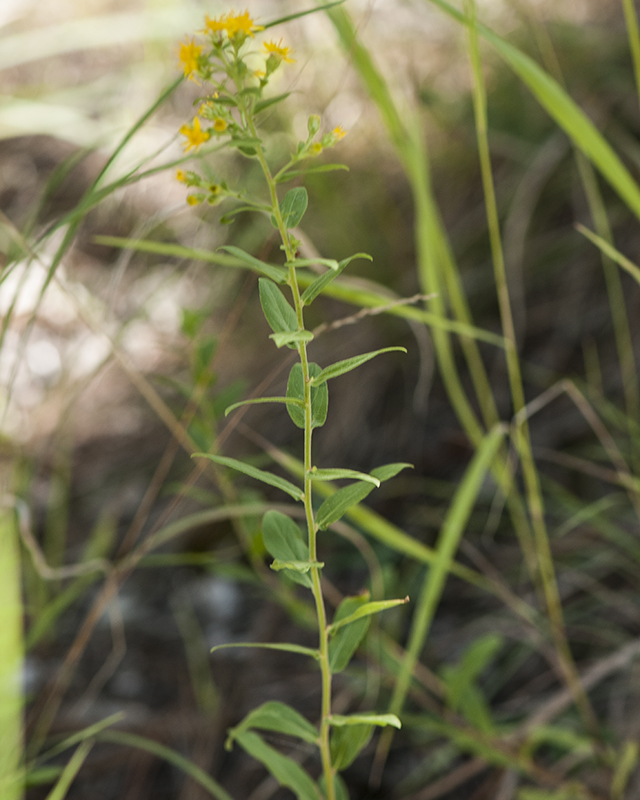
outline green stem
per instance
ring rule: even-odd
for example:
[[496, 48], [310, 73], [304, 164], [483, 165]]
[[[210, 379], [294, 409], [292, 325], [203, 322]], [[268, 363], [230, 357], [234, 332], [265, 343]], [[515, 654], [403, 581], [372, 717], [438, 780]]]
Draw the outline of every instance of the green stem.
[[[326, 800], [336, 800], [335, 789], [335, 772], [332, 766], [330, 750], [330, 727], [332, 678], [329, 660], [329, 636], [326, 612], [322, 590], [320, 568], [314, 565], [310, 571], [318, 624], [321, 678], [322, 685], [321, 717], [319, 742], [326, 789]], [[305, 421], [304, 438], [304, 503], [308, 534], [309, 558], [311, 562], [317, 562], [317, 528], [314, 517], [312, 501], [312, 483], [310, 477], [312, 466], [312, 412], [310, 376], [306, 342], [299, 342], [298, 349], [303, 376]], [[276, 183], [264, 156], [262, 149], [258, 147], [257, 156], [269, 189], [273, 215], [283, 243], [287, 262], [294, 262], [295, 253], [281, 213], [276, 188]], [[290, 266], [288, 283], [291, 289], [299, 330], [304, 330], [303, 305], [294, 266]], [[258, 138], [250, 107], [241, 101], [240, 110], [248, 130], [254, 138]]]

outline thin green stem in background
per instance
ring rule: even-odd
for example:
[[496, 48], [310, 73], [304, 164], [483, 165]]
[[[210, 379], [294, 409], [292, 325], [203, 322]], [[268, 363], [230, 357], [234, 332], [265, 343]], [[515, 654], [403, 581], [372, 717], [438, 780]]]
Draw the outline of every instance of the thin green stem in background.
[[638, 26], [638, 20], [634, 4], [634, 0], [622, 0], [623, 9], [633, 63], [636, 87], [640, 100], [640, 32]]
[[525, 405], [525, 399], [512, 314], [501, 239], [499, 218], [492, 171], [488, 137], [486, 92], [480, 59], [476, 23], [475, 0], [465, 0], [464, 6], [469, 20], [468, 31], [469, 53], [474, 82], [473, 97], [477, 138], [495, 280], [503, 332], [507, 343], [506, 359], [513, 406], [515, 444], [522, 466], [528, 504], [535, 540], [538, 574], [551, 625], [552, 634], [565, 678], [588, 728], [595, 732], [597, 723], [586, 694], [581, 686], [566, 635], [562, 607], [546, 525], [544, 505], [537, 468], [533, 456], [527, 418], [521, 412]]

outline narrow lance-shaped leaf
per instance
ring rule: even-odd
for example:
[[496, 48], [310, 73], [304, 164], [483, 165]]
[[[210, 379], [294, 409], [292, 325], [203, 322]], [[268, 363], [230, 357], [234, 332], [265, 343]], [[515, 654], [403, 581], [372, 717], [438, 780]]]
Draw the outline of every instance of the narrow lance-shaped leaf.
[[230, 245], [225, 245], [218, 248], [233, 255], [252, 269], [266, 276], [277, 283], [282, 284], [286, 283], [287, 277], [286, 272], [280, 267], [266, 263], [254, 257], [240, 248]]
[[312, 282], [304, 291], [301, 298], [304, 305], [309, 305], [323, 290], [328, 284], [341, 274], [351, 261], [360, 258], [367, 259], [373, 262], [373, 258], [368, 254], [363, 252], [357, 253], [339, 262], [336, 270], [327, 271]]
[[264, 278], [259, 278], [259, 288], [260, 300], [264, 315], [269, 325], [275, 333], [288, 332], [294, 332], [298, 330], [298, 321], [294, 310], [287, 301], [283, 294], [273, 282]]
[[276, 183], [284, 183], [300, 175], [304, 175], [334, 171], [339, 170], [349, 171], [349, 169], [346, 165], [337, 163], [330, 163], [317, 166], [313, 166], [306, 168], [286, 170], [280, 173], [275, 177]]
[[[360, 481], [345, 487], [341, 488], [323, 502], [318, 510], [316, 517], [316, 523], [321, 530], [325, 529], [344, 515], [349, 508], [365, 499], [373, 489], [373, 485]], [[382, 466], [372, 470], [371, 476], [381, 481], [390, 479], [403, 469], [413, 465], [401, 462]]]
[[272, 403], [282, 403], [290, 405], [295, 405], [304, 408], [304, 402], [295, 398], [281, 397], [264, 397], [248, 399], [234, 403], [227, 407], [224, 412], [225, 417], [234, 410], [242, 406], [255, 404]]
[[334, 633], [341, 628], [354, 622], [364, 617], [379, 613], [383, 611], [396, 606], [405, 604], [409, 602], [409, 596], [402, 599], [369, 602], [362, 605], [346, 618], [337, 621], [329, 626], [329, 632]]
[[[304, 382], [301, 364], [296, 362], [291, 369], [287, 385], [287, 397], [301, 402], [303, 407], [288, 406], [287, 410], [294, 424], [301, 429], [305, 429], [304, 398]], [[328, 408], [328, 388], [326, 382], [318, 386], [311, 386], [312, 428], [320, 427], [325, 424]], [[310, 377], [321, 374], [321, 369], [318, 364], [310, 362], [308, 366]]]
[[288, 494], [296, 500], [302, 500], [304, 495], [303, 491], [288, 481], [271, 473], [261, 470], [236, 459], [215, 455], [208, 453], [194, 453], [191, 457], [203, 457], [221, 465], [229, 467], [265, 483], [280, 489]]
[[314, 782], [301, 766], [265, 743], [261, 737], [252, 731], [243, 731], [234, 738], [252, 757], [261, 762], [276, 779], [280, 785], [291, 789], [299, 800], [320, 800], [319, 790]]
[[292, 261], [284, 262], [286, 267], [292, 266], [295, 268], [300, 268], [308, 266], [313, 266], [317, 264], [321, 264], [326, 266], [335, 271], [339, 269], [339, 263], [335, 259], [323, 258], [317, 257], [319, 258], [305, 258], [301, 259], [297, 258]]
[[320, 651], [298, 645], [286, 643], [236, 642], [232, 643], [227, 643], [215, 646], [209, 651], [213, 653], [219, 650], [237, 648], [244, 648], [265, 649], [288, 652], [296, 654], [308, 656], [318, 661], [320, 657]]
[[373, 712], [369, 713], [363, 713], [348, 715], [338, 715], [332, 714], [329, 718], [329, 722], [331, 726], [351, 726], [365, 724], [383, 727], [388, 726], [392, 726], [398, 729], [402, 727], [399, 718], [393, 714], [378, 714]]
[[271, 701], [263, 704], [249, 713], [240, 724], [229, 730], [229, 734], [225, 745], [226, 749], [231, 749], [232, 742], [235, 737], [245, 731], [254, 728], [272, 731], [293, 736], [311, 744], [317, 744], [319, 735], [317, 729], [297, 711], [284, 703], [276, 701]]
[[386, 352], [398, 351], [406, 353], [408, 351], [403, 347], [387, 347], [379, 350], [370, 352], [337, 362], [322, 370], [320, 374], [315, 377], [311, 380], [311, 385], [315, 386], [319, 385], [323, 382], [334, 378], [353, 370], [375, 357]]
[[358, 480], [370, 483], [376, 487], [380, 487], [380, 480], [369, 474], [347, 469], [336, 468], [324, 469], [320, 469], [313, 467], [308, 474], [309, 479], [313, 481], [330, 481], [342, 479], [347, 479]]
[[323, 568], [324, 566], [324, 562], [314, 561], [282, 561], [276, 558], [271, 565], [271, 569], [275, 571], [288, 570], [292, 570], [304, 574], [308, 573], [312, 567]]

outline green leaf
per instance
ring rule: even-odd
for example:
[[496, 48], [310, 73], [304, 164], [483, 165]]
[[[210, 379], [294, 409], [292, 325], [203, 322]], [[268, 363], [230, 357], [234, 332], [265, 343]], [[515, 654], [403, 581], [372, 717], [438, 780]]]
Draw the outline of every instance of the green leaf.
[[383, 727], [388, 726], [392, 726], [398, 729], [402, 727], [401, 723], [397, 716], [393, 714], [377, 714], [373, 712], [369, 713], [363, 713], [348, 715], [331, 715], [329, 719], [330, 725], [338, 727], [343, 726], [349, 726], [365, 724], [379, 726]]
[[349, 479], [358, 480], [371, 483], [376, 487], [380, 487], [380, 480], [368, 474], [348, 469], [335, 468], [325, 469], [320, 469], [313, 467], [307, 475], [313, 481], [330, 481], [342, 479]]
[[371, 737], [373, 730], [373, 725], [358, 725], [354, 726], [349, 726], [339, 727], [333, 730], [331, 734], [330, 746], [332, 763], [335, 769], [340, 770], [346, 769], [355, 759], [361, 751], [368, 743]]
[[275, 571], [288, 570], [286, 569], [294, 570], [303, 574], [308, 573], [312, 567], [324, 568], [324, 562], [314, 561], [282, 561], [278, 559], [275, 559], [270, 566]]
[[284, 643], [264, 643], [242, 642], [235, 642], [218, 645], [211, 648], [210, 652], [213, 653], [219, 650], [235, 648], [246, 648], [265, 649], [289, 652], [310, 657], [316, 660], [320, 660], [320, 651], [294, 644]]
[[390, 608], [405, 604], [409, 602], [409, 597], [407, 596], [402, 599], [369, 602], [362, 605], [347, 617], [334, 622], [328, 629], [331, 635], [343, 627], [351, 624], [364, 617], [379, 613]]
[[320, 800], [319, 790], [314, 782], [299, 764], [279, 752], [265, 743], [259, 735], [251, 731], [245, 731], [234, 737], [240, 746], [254, 758], [262, 763], [266, 768], [276, 779], [280, 785], [291, 789], [299, 800]]
[[262, 531], [264, 544], [268, 552], [276, 559], [283, 561], [309, 561], [309, 550], [298, 525], [289, 516], [274, 510], [270, 510], [263, 516]]
[[358, 481], [345, 487], [341, 488], [332, 495], [322, 502], [318, 510], [316, 517], [316, 523], [321, 530], [325, 530], [330, 525], [341, 518], [350, 507], [360, 502], [367, 497], [374, 487], [370, 484], [362, 481]]
[[232, 411], [242, 406], [254, 404], [271, 403], [281, 403], [295, 405], [304, 408], [304, 402], [295, 398], [279, 397], [262, 397], [258, 398], [254, 398], [234, 403], [226, 408], [224, 412], [225, 417]]
[[388, 352], [395, 351], [407, 352], [406, 348], [402, 347], [387, 347], [337, 362], [321, 371], [319, 375], [314, 377], [311, 382], [312, 387], [319, 385], [323, 382], [332, 379], [355, 369], [378, 355]]
[[485, 669], [493, 659], [498, 650], [502, 647], [503, 641], [502, 637], [497, 634], [487, 634], [472, 642], [465, 651], [458, 665], [448, 667], [446, 680], [447, 696], [453, 710], [457, 711], [460, 707], [461, 700], [467, 689]]
[[284, 703], [276, 701], [269, 701], [249, 713], [239, 725], [229, 730], [228, 738], [224, 748], [231, 749], [232, 740], [239, 734], [252, 728], [273, 731], [293, 736], [311, 744], [317, 744], [319, 736], [318, 730], [297, 711]]
[[[370, 622], [370, 617], [364, 617], [353, 624], [338, 631], [329, 641], [329, 657], [331, 672], [335, 674], [345, 669], [367, 632]], [[345, 598], [340, 604], [334, 616], [334, 624], [342, 619], [347, 617], [369, 601], [370, 593], [365, 592], [358, 596]]]
[[[297, 187], [287, 192], [279, 205], [285, 228], [288, 230], [297, 226], [302, 219], [307, 208], [308, 202], [308, 195], [305, 187]], [[274, 227], [278, 227], [275, 218], [272, 214], [271, 220]]]
[[269, 338], [273, 339], [275, 344], [279, 348], [286, 345], [291, 345], [301, 341], [309, 342], [314, 338], [312, 333], [307, 330], [298, 330], [291, 332], [280, 332], [271, 334]]
[[265, 483], [280, 489], [288, 494], [296, 500], [302, 500], [304, 495], [303, 491], [288, 481], [271, 473], [261, 470], [236, 459], [214, 455], [209, 453], [194, 453], [191, 457], [204, 457], [216, 463], [229, 467]]
[[366, 253], [357, 253], [339, 262], [336, 269], [326, 272], [314, 280], [304, 291], [301, 298], [304, 305], [308, 305], [322, 292], [324, 288], [342, 272], [350, 262], [358, 258], [364, 258], [373, 261], [373, 257]]
[[263, 111], [272, 106], [284, 100], [292, 93], [287, 92], [282, 94], [259, 101], [254, 105], [253, 110], [253, 114], [258, 114]]
[[86, 758], [94, 743], [92, 740], [85, 740], [80, 744], [63, 769], [56, 784], [47, 796], [47, 800], [63, 800], [66, 796], [70, 787]]
[[266, 263], [254, 257], [240, 248], [230, 245], [224, 245], [217, 249], [226, 251], [237, 258], [252, 269], [264, 275], [279, 284], [285, 284], [288, 277], [285, 270], [280, 267]]
[[[278, 562], [309, 563], [309, 550], [299, 527], [290, 517], [275, 510], [270, 510], [264, 515], [262, 523], [262, 534], [265, 547], [270, 554]], [[294, 581], [310, 589], [312, 585], [310, 576], [292, 568], [284, 573]]]
[[[350, 507], [360, 502], [367, 497], [373, 488], [371, 484], [363, 481], [359, 481], [338, 490], [324, 501], [318, 510], [316, 517], [316, 523], [321, 530], [325, 530], [330, 525], [342, 517]], [[393, 477], [405, 468], [413, 468], [413, 465], [403, 462], [396, 462], [373, 469], [369, 475], [382, 482]]]
[[640, 284], [640, 268], [604, 239], [591, 231], [578, 223], [575, 228], [600, 249], [603, 253], [625, 270]]
[[[286, 397], [303, 402], [303, 408], [301, 409], [294, 405], [286, 407], [288, 412], [295, 425], [301, 429], [305, 429], [304, 398], [304, 383], [301, 363], [295, 363], [292, 368], [288, 380]], [[324, 383], [317, 387], [311, 386], [312, 424], [312, 429], [324, 425], [327, 416], [328, 406], [328, 385]], [[315, 377], [321, 373], [321, 369], [318, 364], [310, 362], [308, 366], [310, 376]]]
[[335, 271], [339, 269], [339, 264], [335, 259], [323, 258], [317, 258], [297, 259], [285, 262], [286, 267], [292, 266], [295, 268], [299, 268], [307, 266], [312, 266], [317, 264], [321, 264], [330, 268], [330, 269]]
[[413, 469], [413, 465], [406, 462], [396, 462], [385, 465], [383, 465], [372, 470], [370, 474], [375, 478], [382, 482], [386, 481], [396, 476], [401, 471], [406, 468], [410, 468]]
[[289, 333], [298, 331], [298, 322], [295, 311], [290, 305], [282, 293], [273, 282], [264, 278], [259, 278], [259, 288], [260, 300], [264, 315], [271, 329], [276, 333], [286, 332]]
[[267, 23], [262, 26], [265, 30], [289, 21], [300, 18], [307, 15], [317, 13], [324, 10], [327, 10], [335, 6], [341, 5], [346, 0], [335, 0], [335, 1], [327, 4], [307, 9], [303, 11], [280, 17]]

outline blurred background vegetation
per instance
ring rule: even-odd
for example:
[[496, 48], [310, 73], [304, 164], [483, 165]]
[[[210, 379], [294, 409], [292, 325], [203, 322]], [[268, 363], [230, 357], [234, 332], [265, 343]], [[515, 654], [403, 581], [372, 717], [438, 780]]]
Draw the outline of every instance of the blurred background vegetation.
[[[236, 650], [207, 655], [212, 646], [230, 641], [314, 641], [303, 599], [268, 572], [259, 528], [260, 514], [282, 499], [217, 470], [194, 469], [189, 453], [215, 447], [262, 465], [300, 455], [297, 434], [280, 408], [259, 407], [225, 418], [224, 407], [253, 393], [282, 394], [288, 361], [267, 340], [254, 276], [216, 263], [215, 248], [230, 242], [271, 261], [279, 254], [267, 227], [246, 215], [222, 226], [219, 208], [190, 208], [171, 164], [183, 158], [177, 130], [190, 115], [197, 86], [179, 85], [178, 41], [227, 8], [218, 2], [82, 0], [5, 0], [0, 7], [0, 464], [7, 542], [15, 529], [20, 550], [3, 559], [4, 609], [11, 608], [12, 576], [20, 571], [24, 626], [24, 678], [29, 798], [227, 798], [258, 800], [291, 797], [241, 753], [224, 751], [225, 730], [263, 699], [284, 699], [313, 719], [318, 707], [317, 674], [287, 654]], [[376, 739], [345, 774], [352, 797], [481, 800], [632, 800], [640, 794], [639, 571], [639, 396], [635, 362], [640, 333], [638, 280], [603, 256], [574, 226], [582, 222], [636, 261], [640, 239], [632, 209], [595, 171], [495, 51], [482, 44], [491, 158], [513, 320], [550, 545], [570, 650], [593, 710], [592, 722], [568, 689], [561, 654], [496, 479], [486, 475], [430, 627], [420, 642], [402, 722], [387, 757]], [[306, 134], [307, 116], [319, 112], [327, 129], [340, 124], [350, 132], [332, 155], [350, 170], [308, 177], [310, 207], [301, 236], [306, 253], [339, 259], [366, 250], [375, 260], [356, 262], [345, 290], [396, 299], [429, 294], [415, 203], [416, 171], [427, 172], [478, 338], [450, 335], [451, 365], [474, 416], [483, 417], [467, 343], [476, 340], [500, 419], [511, 424], [513, 415], [474, 122], [473, 82], [464, 27], [426, 0], [348, 0], [344, 6], [384, 80], [394, 113], [377, 94], [355, 45], [349, 49], [326, 14], [315, 14], [275, 29], [295, 51], [297, 62], [279, 75], [277, 90], [292, 95], [267, 122], [274, 154]], [[382, 359], [335, 382], [327, 426], [317, 436], [320, 459], [363, 471], [392, 460], [416, 465], [367, 499], [374, 517], [355, 517], [324, 536], [328, 602], [368, 586], [378, 595], [420, 597], [447, 510], [478, 444], [462, 419], [446, 377], [441, 325], [383, 312], [318, 337], [313, 357], [321, 364], [390, 344], [408, 347], [405, 359]], [[623, 3], [618, 0], [482, 0], [477, 17], [543, 66], [587, 114], [638, 180], [640, 109]], [[415, 602], [383, 615], [353, 668], [337, 681], [336, 710], [388, 706], [415, 621]], [[246, 7], [260, 22], [302, 10], [299, 0], [247, 0]], [[311, 325], [355, 314], [361, 306], [335, 296], [312, 307]], [[210, 168], [229, 182], [254, 181], [251, 161], [226, 155]], [[145, 240], [147, 249], [122, 247], [105, 236]], [[399, 124], [416, 133], [412, 163]], [[450, 284], [444, 317], [458, 320]], [[7, 671], [19, 644], [5, 644]], [[514, 448], [506, 454], [520, 483]], [[188, 248], [215, 255], [199, 259]]]

